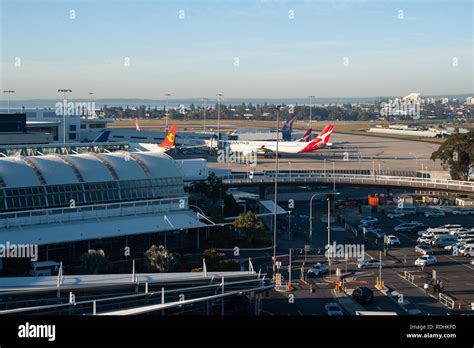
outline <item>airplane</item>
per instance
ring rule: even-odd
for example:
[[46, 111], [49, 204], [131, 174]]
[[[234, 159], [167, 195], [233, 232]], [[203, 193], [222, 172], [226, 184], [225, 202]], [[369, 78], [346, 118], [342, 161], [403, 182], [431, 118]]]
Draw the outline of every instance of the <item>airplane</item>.
[[168, 151], [173, 148], [174, 148], [175, 139], [176, 135], [176, 124], [173, 124], [168, 134], [162, 143], [158, 144], [148, 143], [136, 143], [138, 144], [133, 143], [129, 144], [133, 147], [143, 148], [144, 149], [151, 152], [158, 152], [163, 153]]
[[[176, 124], [173, 124], [168, 134], [162, 143], [158, 144], [148, 143], [130, 143], [131, 147], [139, 151], [145, 150], [146, 151], [163, 153], [168, 151], [174, 147], [175, 138], [176, 134]], [[111, 133], [111, 130], [104, 129], [93, 141], [93, 143], [107, 143], [109, 137]]]
[[138, 119], [136, 117], [135, 122], [135, 127], [136, 131], [141, 131], [141, 130], [138, 123]]
[[[315, 139], [309, 142], [299, 141], [284, 141], [278, 142], [278, 148], [279, 154], [292, 154], [312, 152], [326, 147], [328, 143], [334, 127], [333, 125], [327, 125], [324, 129]], [[227, 144], [231, 151], [241, 153], [245, 155], [253, 153], [263, 153], [266, 155], [273, 154], [276, 150], [277, 141], [228, 141]]]
[[296, 141], [303, 142], [309, 142], [311, 137], [312, 129], [308, 129], [301, 138]]

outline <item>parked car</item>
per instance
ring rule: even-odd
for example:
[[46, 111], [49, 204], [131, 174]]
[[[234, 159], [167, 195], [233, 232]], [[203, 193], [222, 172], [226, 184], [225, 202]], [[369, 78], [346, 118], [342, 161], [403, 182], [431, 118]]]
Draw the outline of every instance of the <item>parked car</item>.
[[357, 267], [360, 269], [371, 268], [377, 268], [381, 266], [385, 268], [386, 264], [383, 260], [373, 259], [364, 259], [366, 260], [359, 261], [357, 265]]
[[401, 218], [405, 217], [405, 214], [401, 211], [397, 209], [396, 209], [392, 211], [387, 213], [386, 216], [391, 219], [397, 218]]
[[434, 239], [434, 236], [424, 236], [417, 238], [417, 244], [425, 244], [430, 245], [432, 240]]
[[445, 225], [438, 227], [440, 228], [444, 228], [452, 230], [453, 229], [457, 229], [462, 228], [462, 226], [458, 224], [445, 224]]
[[439, 237], [434, 239], [431, 244], [436, 247], [444, 248], [445, 246], [450, 245], [451, 245], [457, 242], [457, 238], [456, 236], [448, 235], [446, 235], [440, 236]]
[[397, 209], [402, 212], [406, 215], [412, 215], [416, 214], [417, 210], [415, 206], [405, 206], [397, 208]]
[[397, 236], [393, 235], [389, 235], [387, 238], [387, 244], [390, 245], [399, 245], [401, 244], [399, 238]]
[[424, 266], [433, 265], [437, 263], [437, 260], [435, 256], [429, 255], [424, 255], [420, 257], [414, 262], [415, 266]]
[[359, 287], [355, 289], [354, 290], [352, 294], [352, 298], [361, 304], [369, 304], [373, 303], [374, 299], [373, 291], [366, 287]]
[[362, 224], [367, 224], [365, 225], [370, 224], [377, 223], [378, 221], [378, 219], [374, 217], [370, 216], [368, 216], [363, 219], [361, 219], [359, 223]]
[[456, 209], [452, 211], [452, 214], [455, 215], [465, 216], [473, 213], [471, 211], [470, 209]]
[[342, 310], [340, 306], [336, 303], [332, 302], [331, 303], [327, 303], [325, 306], [325, 309], [328, 315], [331, 316], [342, 316], [344, 315]]
[[413, 221], [408, 223], [403, 223], [394, 227], [394, 231], [397, 232], [404, 232], [413, 233], [426, 229], [428, 226], [418, 222]]
[[461, 249], [460, 251], [460, 255], [467, 257], [469, 257], [474, 256], [474, 245], [467, 245], [467, 246]]
[[434, 209], [432, 210], [425, 211], [425, 217], [435, 217], [433, 218], [440, 217], [445, 217], [445, 212], [440, 210]]
[[433, 254], [433, 250], [428, 245], [424, 244], [420, 244], [415, 247], [415, 252], [423, 254], [423, 255], [428, 254]]
[[444, 247], [445, 250], [452, 251], [456, 249], [457, 250], [463, 246], [464, 246], [464, 243], [460, 242], [456, 242], [456, 243], [451, 244]]
[[307, 274], [310, 275], [318, 276], [325, 273], [328, 273], [329, 270], [328, 265], [320, 263], [316, 263], [318, 264], [314, 264], [311, 268], [308, 269]]

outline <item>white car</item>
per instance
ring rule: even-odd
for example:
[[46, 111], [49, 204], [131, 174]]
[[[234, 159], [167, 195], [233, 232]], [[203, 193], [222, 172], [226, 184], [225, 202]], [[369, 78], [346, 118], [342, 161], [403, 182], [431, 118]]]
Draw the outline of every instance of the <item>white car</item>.
[[357, 266], [359, 269], [372, 268], [379, 268], [380, 266], [385, 267], [386, 265], [386, 263], [377, 259], [367, 259], [358, 262]]
[[433, 265], [437, 263], [437, 260], [435, 256], [429, 255], [424, 255], [420, 257], [414, 262], [415, 266], [424, 266]]
[[433, 250], [428, 245], [424, 244], [420, 244], [415, 247], [415, 252], [420, 253], [424, 255], [432, 254], [433, 252]]
[[309, 276], [309, 274], [311, 274], [315, 276], [318, 276], [325, 273], [328, 273], [329, 269], [327, 265], [325, 264], [318, 263], [314, 265], [312, 266], [314, 267], [309, 268], [307, 272]]
[[466, 246], [460, 250], [460, 254], [463, 256], [468, 257], [474, 256], [474, 245], [468, 245], [470, 246]]
[[369, 216], [367, 217], [363, 218], [365, 219], [360, 220], [360, 224], [366, 225], [376, 223], [378, 222], [378, 219], [374, 217]]
[[394, 210], [394, 211], [387, 213], [386, 216], [391, 219], [397, 218], [401, 218], [405, 217], [405, 215], [402, 211]]
[[430, 211], [426, 211], [424, 215], [426, 216], [424, 217], [445, 217], [445, 213], [443, 211], [439, 210], [428, 210]]
[[434, 236], [423, 236], [418, 238], [417, 239], [417, 244], [429, 244], [427, 245], [431, 244], [431, 242], [434, 238]]
[[400, 245], [400, 240], [394, 235], [389, 235], [387, 238], [387, 244], [390, 245]]
[[344, 315], [342, 310], [340, 306], [336, 303], [332, 302], [331, 303], [327, 303], [325, 306], [325, 310], [326, 310], [328, 315], [331, 316], [342, 316]]

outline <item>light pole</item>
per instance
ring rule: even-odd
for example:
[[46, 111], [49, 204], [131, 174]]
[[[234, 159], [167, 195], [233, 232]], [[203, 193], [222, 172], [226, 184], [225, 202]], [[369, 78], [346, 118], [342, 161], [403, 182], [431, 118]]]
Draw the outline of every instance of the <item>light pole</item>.
[[220, 99], [223, 95], [220, 93], [218, 93], [216, 94], [218, 106], [218, 118], [217, 123], [218, 141], [218, 146], [217, 146], [219, 149], [220, 141], [220, 107]]
[[316, 97], [313, 96], [308, 96], [308, 97], [310, 100], [310, 114], [309, 118], [311, 119], [309, 119], [310, 127], [308, 128], [312, 129], [312, 99]]
[[10, 112], [10, 96], [9, 98], [10, 94], [12, 94], [16, 92], [13, 90], [5, 90], [2, 92], [8, 95], [7, 100], [7, 108], [9, 114]]
[[273, 277], [275, 277], [276, 255], [276, 247], [277, 225], [277, 197], [278, 183], [279, 161], [279, 111], [281, 106], [279, 104], [276, 109], [276, 113], [277, 117], [276, 122], [277, 122], [276, 133], [277, 131], [276, 138], [276, 168], [274, 180], [275, 180], [274, 187], [274, 212], [273, 235]]
[[95, 110], [92, 105], [93, 105], [92, 98], [94, 97], [92, 97], [94, 93], [92, 92], [90, 92], [88, 93], [90, 97], [89, 96], [90, 100], [90, 109], [88, 110], [88, 114], [90, 114], [90, 116], [94, 116], [95, 114]]
[[[331, 199], [327, 198], [328, 207], [328, 211], [327, 212], [328, 215], [327, 220], [328, 218], [327, 224], [328, 242], [328, 251], [329, 249], [331, 244], [330, 241], [330, 200]], [[330, 255], [331, 253], [328, 252], [328, 264], [329, 276], [331, 272]]]
[[312, 220], [313, 222], [312, 213], [312, 205], [313, 207], [312, 201], [316, 196], [320, 195], [329, 194], [338, 195], [341, 193], [337, 192], [332, 192], [334, 193], [328, 192], [320, 192], [312, 195], [310, 199], [310, 215], [309, 220], [310, 224], [309, 239], [310, 245], [312, 241], [312, 233], [313, 229]]
[[169, 119], [168, 110], [168, 100], [171, 95], [170, 93], [167, 93], [163, 96], [165, 96], [165, 118], [166, 116], [165, 125], [166, 131], [168, 131], [168, 117]]
[[66, 128], [67, 130], [66, 123], [66, 101], [66, 93], [71, 92], [73, 91], [70, 89], [58, 89], [58, 93], [63, 93], [63, 130], [64, 144], [68, 143], [67, 142], [67, 138], [66, 133], [67, 135]]
[[203, 130], [205, 133], [206, 129], [206, 107], [205, 103], [210, 99], [206, 98], [203, 98], [201, 99], [203, 102]]
[[333, 192], [335, 192], [336, 183], [335, 180], [335, 162], [333, 162]]

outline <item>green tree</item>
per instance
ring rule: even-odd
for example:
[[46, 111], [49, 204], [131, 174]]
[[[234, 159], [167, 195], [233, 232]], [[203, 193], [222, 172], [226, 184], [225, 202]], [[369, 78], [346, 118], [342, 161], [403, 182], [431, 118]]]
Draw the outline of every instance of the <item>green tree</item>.
[[106, 258], [105, 252], [101, 249], [98, 250], [90, 249], [79, 258], [84, 268], [88, 273], [95, 274], [102, 273], [107, 271], [109, 267], [109, 261], [107, 256]]
[[237, 232], [242, 233], [245, 237], [247, 242], [252, 246], [257, 246], [265, 243], [265, 232], [266, 228], [263, 220], [256, 216], [253, 211], [249, 211], [244, 214], [240, 214], [238, 218], [234, 222], [234, 226]]
[[150, 268], [159, 272], [165, 272], [169, 271], [170, 267], [171, 267], [174, 260], [174, 255], [171, 253], [161, 245], [159, 246], [153, 245], [143, 254], [147, 259], [149, 263]]
[[469, 171], [472, 169], [474, 160], [474, 131], [469, 131], [471, 132], [461, 134], [459, 133], [455, 133], [449, 136], [445, 142], [438, 148], [438, 150], [432, 153], [431, 158], [433, 161], [440, 160], [444, 168], [449, 168], [451, 177], [454, 180], [468, 180], [469, 176]]

